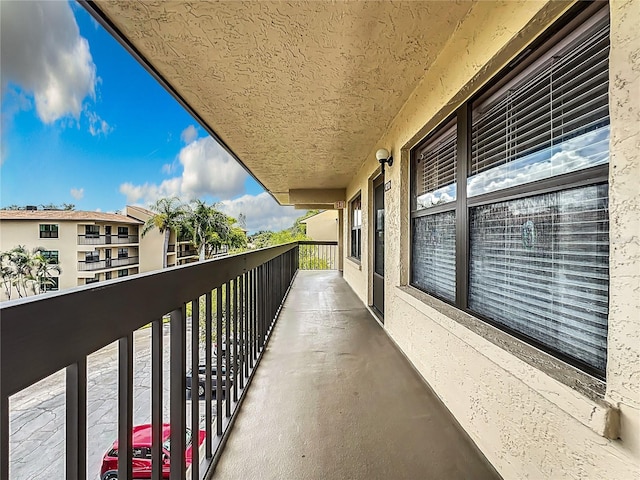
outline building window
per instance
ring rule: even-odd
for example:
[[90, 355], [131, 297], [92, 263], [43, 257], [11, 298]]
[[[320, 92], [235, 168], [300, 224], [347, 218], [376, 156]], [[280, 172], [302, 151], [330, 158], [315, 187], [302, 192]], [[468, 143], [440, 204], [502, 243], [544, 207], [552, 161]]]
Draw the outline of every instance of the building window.
[[457, 116], [440, 127], [412, 152], [412, 285], [449, 302], [603, 379], [605, 375], [609, 282], [608, 168], [609, 150], [608, 72], [609, 32], [608, 8], [595, 5], [582, 10], [558, 33], [534, 48], [526, 60], [512, 67], [475, 98], [460, 108]]
[[41, 292], [58, 291], [59, 289], [59, 277], [51, 277], [46, 281], [41, 283], [40, 286]]
[[111, 280], [112, 276], [112, 272], [105, 272], [105, 280]]
[[88, 238], [99, 238], [100, 232], [100, 227], [97, 225], [86, 225], [85, 228], [85, 237]]
[[118, 227], [118, 237], [121, 238], [127, 238], [129, 234], [129, 230], [128, 227]]
[[40, 234], [40, 238], [58, 238], [58, 225], [56, 224], [40, 224], [39, 227]]
[[415, 153], [413, 190], [414, 194], [412, 213], [412, 245], [413, 271], [412, 280], [414, 285], [427, 292], [450, 301], [455, 301], [456, 291], [456, 255], [455, 228], [457, 148], [456, 119], [452, 118], [425, 141]]
[[350, 226], [351, 232], [350, 247], [351, 257], [358, 260], [361, 260], [361, 243], [362, 217], [361, 196], [360, 194], [350, 202]]
[[118, 270], [118, 278], [124, 277], [128, 276], [128, 269], [121, 269], [123, 270]]
[[49, 264], [59, 264], [59, 251], [55, 250], [43, 250], [42, 252], [41, 250], [41, 255], [46, 259]]
[[90, 284], [99, 282], [99, 276], [97, 275], [92, 278], [89, 278], [85, 279], [85, 284]]
[[128, 258], [128, 248], [119, 248], [118, 251], [118, 258], [121, 259]]
[[98, 262], [100, 260], [99, 256], [99, 252], [86, 252], [85, 255], [85, 262], [90, 263]]

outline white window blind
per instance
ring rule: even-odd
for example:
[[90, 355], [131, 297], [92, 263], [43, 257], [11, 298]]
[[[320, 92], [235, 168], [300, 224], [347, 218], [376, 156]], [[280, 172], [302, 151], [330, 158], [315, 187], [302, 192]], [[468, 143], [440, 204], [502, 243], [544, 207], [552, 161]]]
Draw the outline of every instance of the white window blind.
[[412, 239], [412, 266], [413, 270], [412, 283], [420, 289], [451, 301], [455, 301], [456, 291], [455, 246], [455, 211], [447, 212], [413, 218]]
[[608, 184], [601, 184], [476, 207], [470, 210], [470, 259], [469, 306], [472, 310], [536, 341], [592, 367], [605, 374], [609, 283]]
[[457, 138], [455, 124], [445, 126], [442, 132], [437, 135], [424, 146], [417, 151], [416, 162], [416, 185], [415, 185], [418, 210], [453, 201], [456, 197], [456, 167], [457, 153], [456, 142]]
[[472, 130], [472, 154], [467, 195], [472, 196], [583, 169], [608, 162], [609, 123], [608, 86], [609, 21], [605, 8], [546, 57], [539, 60], [502, 91], [474, 106]]

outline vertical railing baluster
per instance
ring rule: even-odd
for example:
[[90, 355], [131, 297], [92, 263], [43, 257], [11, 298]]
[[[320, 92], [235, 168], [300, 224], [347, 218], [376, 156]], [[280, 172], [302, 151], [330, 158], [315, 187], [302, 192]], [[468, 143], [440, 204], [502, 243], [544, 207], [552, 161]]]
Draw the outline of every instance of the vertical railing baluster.
[[192, 452], [191, 475], [192, 480], [199, 480], [199, 397], [200, 399], [199, 390], [199, 297], [191, 302], [191, 308], [192, 312], [191, 319], [191, 417], [192, 447]]
[[239, 375], [238, 370], [238, 343], [240, 340], [238, 334], [238, 314], [239, 310], [238, 305], [238, 283], [239, 277], [235, 277], [233, 285], [233, 351], [232, 366], [233, 370], [232, 374], [233, 390], [233, 401], [237, 403], [238, 397], [237, 383]]
[[0, 479], [5, 480], [9, 478], [9, 397], [1, 393], [0, 394]]
[[245, 332], [246, 334], [245, 323], [246, 319], [245, 310], [245, 302], [244, 281], [246, 274], [242, 274], [239, 278], [239, 291], [238, 295], [239, 301], [239, 321], [238, 323], [239, 327], [238, 340], [240, 343], [238, 369], [237, 377], [239, 380], [239, 387], [242, 391], [244, 387], [245, 374], [244, 376], [245, 364], [244, 354], [246, 347]]
[[230, 341], [232, 316], [231, 311], [232, 283], [230, 279], [226, 284], [225, 291], [225, 369], [225, 392], [224, 396], [225, 400], [225, 413], [227, 418], [231, 416], [231, 406], [230, 402], [231, 398], [231, 377], [230, 372], [231, 368], [230, 349]]
[[185, 480], [186, 470], [184, 453], [186, 446], [186, 369], [186, 304], [171, 312], [170, 339], [170, 352], [171, 356], [170, 367], [170, 420], [171, 428], [170, 433], [171, 455], [170, 480]]
[[208, 460], [213, 456], [212, 447], [213, 446], [212, 439], [212, 378], [212, 325], [212, 294], [209, 290], [205, 297], [205, 387], [205, 429], [206, 433], [205, 442], [205, 456]]
[[80, 361], [66, 367], [66, 480], [86, 480], [87, 452], [86, 444], [87, 438], [87, 427], [86, 423], [87, 409], [87, 362], [85, 357]]
[[151, 443], [152, 471], [151, 480], [162, 480], [162, 464], [163, 463], [162, 452], [163, 414], [162, 408], [163, 390], [163, 319], [152, 321], [151, 358], [151, 389], [152, 439]]
[[257, 290], [258, 268], [254, 268], [252, 275], [252, 295], [253, 299], [252, 312], [252, 323], [253, 327], [252, 332], [252, 362], [251, 366], [254, 367], [257, 357], [258, 331], [258, 315], [259, 317]]
[[222, 340], [223, 332], [222, 328], [223, 318], [223, 286], [219, 286], [217, 289], [216, 316], [216, 428], [217, 436], [222, 436], [222, 396], [223, 398], [222, 381], [223, 377], [222, 372]]
[[133, 331], [126, 336], [119, 339], [118, 346], [118, 459], [118, 479], [123, 480], [132, 480], [132, 443], [133, 381]]

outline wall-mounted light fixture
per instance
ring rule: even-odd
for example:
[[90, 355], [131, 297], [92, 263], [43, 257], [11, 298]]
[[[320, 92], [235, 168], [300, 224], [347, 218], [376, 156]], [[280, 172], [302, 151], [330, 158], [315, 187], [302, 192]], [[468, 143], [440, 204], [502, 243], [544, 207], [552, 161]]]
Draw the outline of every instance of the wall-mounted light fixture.
[[385, 167], [385, 162], [390, 168], [393, 164], [393, 158], [386, 149], [379, 149], [376, 153], [376, 157], [379, 162], [381, 165], [381, 170], [383, 175], [384, 175]]

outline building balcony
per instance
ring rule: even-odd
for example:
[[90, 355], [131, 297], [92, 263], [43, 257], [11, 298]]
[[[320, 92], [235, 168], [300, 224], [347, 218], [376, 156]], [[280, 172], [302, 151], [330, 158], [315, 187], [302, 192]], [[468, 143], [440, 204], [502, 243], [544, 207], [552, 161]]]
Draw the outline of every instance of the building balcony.
[[115, 235], [78, 235], [78, 245], [110, 245], [135, 244], [139, 243], [139, 235]]
[[184, 250], [179, 250], [176, 257], [181, 258], [194, 256], [198, 256], [198, 252], [195, 248], [192, 248]]
[[110, 259], [106, 259], [95, 261], [78, 261], [78, 271], [88, 271], [101, 270], [113, 268], [117, 268], [125, 266], [136, 265], [139, 263], [139, 259], [138, 255], [133, 257], [116, 258]]
[[[48, 471], [56, 478], [83, 478], [88, 465], [100, 464], [102, 450], [96, 455], [87, 444], [87, 356], [117, 340], [117, 437], [120, 445], [131, 445], [134, 358], [133, 333], [151, 322], [150, 409], [142, 423], [171, 423], [171, 450], [185, 450], [184, 428], [205, 430], [206, 438], [199, 449], [194, 449], [192, 465], [171, 458], [171, 479], [198, 478], [448, 478], [499, 478], [491, 467], [336, 270], [314, 271], [300, 270], [302, 257], [296, 243], [195, 264], [186, 268], [127, 278], [98, 286], [89, 285], [50, 297], [9, 302], [1, 304], [1, 376], [0, 477], [9, 478], [10, 469], [25, 467], [22, 459], [11, 456], [20, 447], [10, 441], [17, 430], [9, 428], [9, 398], [40, 380], [61, 370], [66, 372], [63, 413], [66, 455], [47, 460]], [[209, 371], [215, 366], [218, 373], [204, 376], [205, 394], [199, 403], [185, 395], [187, 368], [198, 369], [202, 357]], [[119, 454], [118, 478], [131, 478], [133, 464], [131, 447]], [[169, 357], [163, 357], [163, 315], [169, 311]], [[187, 327], [186, 310], [197, 311], [202, 304], [201, 321]], [[160, 442], [154, 442], [150, 456], [158, 469], [162, 463]], [[162, 404], [165, 374], [170, 394], [168, 409]], [[93, 479], [99, 472], [88, 471]], [[153, 302], [145, 292], [153, 292]], [[88, 322], [85, 312], [93, 312]]]

